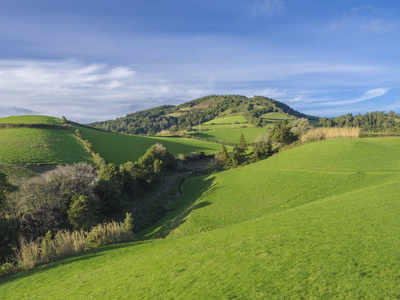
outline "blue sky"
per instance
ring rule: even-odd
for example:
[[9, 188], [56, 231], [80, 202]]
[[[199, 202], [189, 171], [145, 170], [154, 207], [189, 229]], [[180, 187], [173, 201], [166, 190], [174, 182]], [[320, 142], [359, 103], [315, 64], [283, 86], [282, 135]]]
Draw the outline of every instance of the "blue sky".
[[400, 31], [400, 1], [388, 1], [232, 0], [174, 0], [130, 1], [74, 0], [40, 1], [0, 0], [0, 116], [34, 113], [66, 117], [79, 122], [92, 122], [120, 117], [132, 112], [164, 104], [177, 104], [211, 94], [264, 95], [283, 102], [302, 112], [320, 116], [327, 116], [380, 110], [400, 112]]

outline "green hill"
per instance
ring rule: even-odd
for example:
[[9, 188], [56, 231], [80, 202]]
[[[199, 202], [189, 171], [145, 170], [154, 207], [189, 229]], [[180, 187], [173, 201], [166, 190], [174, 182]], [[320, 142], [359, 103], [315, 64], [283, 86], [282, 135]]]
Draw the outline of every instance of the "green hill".
[[[34, 128], [23, 127], [19, 128], [6, 128], [0, 129], [0, 164], [15, 165], [22, 165], [31, 164], [35, 165], [46, 164], [69, 164], [82, 161], [93, 162], [90, 155], [76, 137], [73, 132], [64, 127], [54, 125], [54, 129]], [[39, 116], [20, 116], [12, 117], [0, 118], [0, 124], [4, 124], [8, 123], [15, 124], [32, 124], [61, 125], [61, 120], [53, 117]]]
[[264, 116], [269, 113], [274, 113], [282, 116], [278, 119], [286, 118], [291, 119], [300, 117], [315, 120], [319, 118], [306, 115], [296, 111], [285, 104], [267, 97], [257, 96], [250, 98], [244, 96], [232, 95], [212, 95], [189, 101], [177, 106], [166, 105], [145, 110], [129, 114], [125, 117], [107, 121], [90, 124], [90, 126], [113, 132], [120, 132], [133, 134], [154, 135], [165, 130], [178, 131], [189, 131], [200, 123], [209, 124], [213, 123], [218, 124], [224, 123], [225, 124], [234, 122], [250, 124], [254, 126], [263, 126], [277, 121]]
[[400, 140], [396, 137], [352, 140], [329, 140], [296, 147], [255, 164], [207, 176], [188, 178], [183, 187], [183, 195], [172, 205], [177, 208], [144, 234], [148, 237], [168, 237], [158, 239], [105, 247], [92, 252], [56, 262], [0, 281], [0, 295], [6, 299], [41, 298], [125, 298], [146, 299], [153, 298], [180, 299], [277, 298], [282, 299], [305, 298], [327, 299], [338, 298], [354, 299], [399, 298], [400, 247], [399, 230], [400, 226], [398, 193]]
[[74, 125], [73, 128], [81, 130], [83, 139], [88, 140], [92, 143], [93, 149], [95, 153], [99, 153], [107, 162], [121, 164], [130, 161], [135, 161], [144, 154], [148, 148], [157, 143], [161, 143], [167, 148], [169, 152], [176, 156], [181, 153], [185, 155], [189, 155], [193, 152], [203, 152], [206, 154], [213, 154], [217, 151], [221, 151], [221, 145], [217, 143], [214, 143], [187, 138], [173, 137], [151, 137], [131, 135], [111, 133], [92, 129], [85, 127]]

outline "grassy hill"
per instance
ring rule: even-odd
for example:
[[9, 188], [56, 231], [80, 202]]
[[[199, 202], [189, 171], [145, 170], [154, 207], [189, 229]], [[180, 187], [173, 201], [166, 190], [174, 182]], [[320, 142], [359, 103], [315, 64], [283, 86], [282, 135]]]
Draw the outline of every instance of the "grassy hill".
[[[91, 162], [92, 159], [90, 155], [76, 137], [72, 131], [64, 129], [19, 128], [8, 128], [6, 129], [0, 129], [0, 164], [17, 165], [36, 164], [61, 164], [78, 162], [82, 161]], [[24, 116], [0, 118], [0, 123], [27, 124], [37, 124], [60, 125], [62, 121], [54, 117], [39, 116]]]
[[19, 124], [39, 124], [58, 125], [62, 125], [62, 124], [61, 120], [55, 117], [46, 116], [38, 115], [24, 115], [22, 116], [16, 116], [6, 117], [0, 118], [0, 124], [10, 123]]
[[400, 143], [398, 137], [349, 140], [330, 140], [312, 143], [294, 148], [258, 163], [208, 176], [192, 177], [185, 182], [182, 196], [172, 205], [177, 208], [142, 235], [149, 237], [168, 237], [157, 239], [105, 247], [92, 252], [53, 263], [0, 281], [0, 295], [10, 299], [33, 298], [133, 298], [138, 299], [153, 298], [182, 299], [277, 298], [283, 299], [304, 298], [328, 299], [335, 298], [399, 298], [400, 248], [399, 189]]
[[[286, 119], [305, 118], [318, 121], [317, 117], [308, 116], [297, 111], [285, 104], [267, 97], [257, 96], [250, 98], [244, 96], [234, 95], [211, 95], [183, 103], [177, 106], [166, 105], [145, 110], [133, 113], [119, 119], [93, 123], [90, 126], [108, 131], [135, 134], [155, 135], [155, 134], [166, 130], [177, 131], [190, 131], [201, 123], [206, 125], [215, 124], [222, 124], [241, 123], [256, 126], [265, 126], [279, 119]], [[272, 113], [273, 118], [268, 117], [267, 113]]]
[[88, 140], [92, 143], [94, 152], [99, 153], [107, 162], [119, 164], [129, 161], [135, 161], [145, 153], [147, 149], [156, 143], [160, 143], [164, 145], [170, 153], [176, 156], [181, 153], [185, 155], [189, 155], [193, 152], [199, 152], [203, 151], [206, 154], [213, 154], [217, 151], [221, 151], [221, 145], [217, 143], [214, 143], [187, 138], [173, 137], [150, 137], [111, 133], [74, 125], [74, 128], [81, 130], [83, 139]]

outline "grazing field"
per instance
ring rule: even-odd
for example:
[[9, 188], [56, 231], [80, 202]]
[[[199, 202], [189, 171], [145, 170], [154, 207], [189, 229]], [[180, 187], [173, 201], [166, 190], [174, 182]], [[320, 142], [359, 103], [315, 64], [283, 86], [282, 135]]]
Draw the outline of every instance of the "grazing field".
[[210, 121], [204, 123], [205, 125], [220, 124], [231, 124], [232, 122], [235, 123], [247, 123], [244, 116], [242, 115], [234, 115], [236, 116], [231, 116], [227, 117], [217, 118]]
[[168, 237], [164, 238], [104, 247], [90, 253], [66, 259], [40, 267], [36, 270], [0, 280], [0, 296], [9, 299], [102, 298], [227, 299], [269, 298], [290, 299], [312, 298], [319, 299], [376, 299], [399, 298], [400, 270], [400, 239], [399, 196], [400, 138], [376, 138], [351, 140], [327, 140], [296, 147], [255, 164], [207, 176], [192, 177], [183, 185], [183, 195], [175, 202], [177, 208], [146, 232], [147, 237]]
[[[208, 125], [203, 125], [202, 123], [201, 128], [201, 130], [212, 130], [227, 129], [231, 129], [248, 128], [252, 128], [255, 126], [252, 124], [226, 124]], [[199, 126], [194, 126], [192, 127], [198, 130]]]
[[92, 158], [75, 136], [73, 132], [66, 130], [36, 129], [28, 128], [20, 128], [16, 129], [0, 129], [0, 164], [20, 165], [31, 164], [58, 164], [73, 163], [82, 161], [91, 162]]
[[[192, 136], [209, 140], [214, 141], [229, 143], [238, 143], [240, 135], [243, 134], [245, 137], [247, 143], [253, 143], [259, 135], [267, 132], [267, 128], [239, 128], [235, 129], [221, 129], [190, 133]], [[218, 126], [217, 124], [213, 126]]]
[[94, 152], [99, 153], [107, 162], [121, 164], [130, 161], [135, 161], [145, 153], [147, 149], [156, 143], [161, 143], [175, 156], [181, 153], [187, 155], [188, 155], [192, 152], [198, 152], [202, 151], [206, 154], [212, 154], [222, 149], [220, 144], [186, 138], [174, 137], [152, 137], [140, 136], [117, 134], [95, 130], [78, 126], [73, 127], [82, 130], [83, 139], [88, 140], [92, 143]]
[[0, 118], [0, 124], [7, 123], [30, 124], [42, 124], [57, 125], [61, 125], [62, 123], [60, 119], [53, 117], [37, 115], [24, 115], [22, 116], [16, 116], [6, 117]]
[[282, 113], [278, 112], [270, 112], [260, 116], [265, 119], [278, 120], [285, 120], [294, 119], [294, 117], [289, 117], [286, 115]]

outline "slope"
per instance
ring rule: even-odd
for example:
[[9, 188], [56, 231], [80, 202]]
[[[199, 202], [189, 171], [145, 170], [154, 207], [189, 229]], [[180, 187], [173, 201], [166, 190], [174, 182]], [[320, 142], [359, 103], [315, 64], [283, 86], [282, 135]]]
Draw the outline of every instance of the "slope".
[[121, 134], [117, 134], [91, 129], [86, 127], [74, 125], [73, 128], [81, 130], [83, 139], [89, 140], [92, 144], [94, 152], [99, 153], [107, 162], [112, 163], [121, 164], [130, 161], [135, 161], [144, 154], [148, 148], [157, 143], [163, 144], [169, 152], [176, 156], [181, 153], [185, 155], [189, 155], [193, 152], [203, 152], [206, 154], [212, 154], [222, 149], [220, 144], [186, 138], [174, 137], [150, 137]]
[[[62, 121], [54, 117], [38, 116], [20, 116], [12, 117], [0, 118], [0, 123], [5, 124], [25, 124], [27, 127], [15, 128], [6, 128], [0, 129], [0, 164], [17, 165], [21, 165], [32, 164], [36, 165], [45, 164], [60, 164], [80, 162], [81, 161], [92, 162], [92, 158], [75, 136], [75, 134], [67, 128], [60, 126]], [[39, 128], [43, 123], [47, 128]]]
[[44, 266], [32, 272], [26, 272], [0, 281], [0, 294], [7, 298], [88, 298], [92, 297], [113, 298], [221, 299], [238, 298], [398, 298], [400, 246], [400, 220], [397, 215], [400, 208], [398, 199], [400, 175], [398, 171], [400, 143], [396, 138], [328, 141], [313, 143], [289, 150], [259, 163], [218, 174], [208, 178], [194, 177], [185, 184], [184, 196], [190, 192], [191, 207], [170, 223], [173, 228], [168, 238], [107, 247], [82, 255]]
[[189, 131], [200, 123], [210, 124], [210, 122], [220, 123], [221, 122], [237, 122], [251, 124], [255, 126], [262, 126], [267, 125], [276, 121], [276, 119], [271, 119], [264, 114], [270, 113], [274, 113], [282, 118], [294, 119], [298, 117], [318, 120], [318, 118], [306, 115], [296, 111], [290, 107], [283, 103], [267, 97], [257, 96], [250, 98], [244, 96], [234, 95], [211, 95], [183, 103], [177, 106], [166, 105], [145, 110], [133, 113], [118, 119], [94, 123], [90, 124], [90, 126], [113, 132], [120, 132], [134, 134], [146, 134], [153, 135], [165, 130], [178, 131]]

